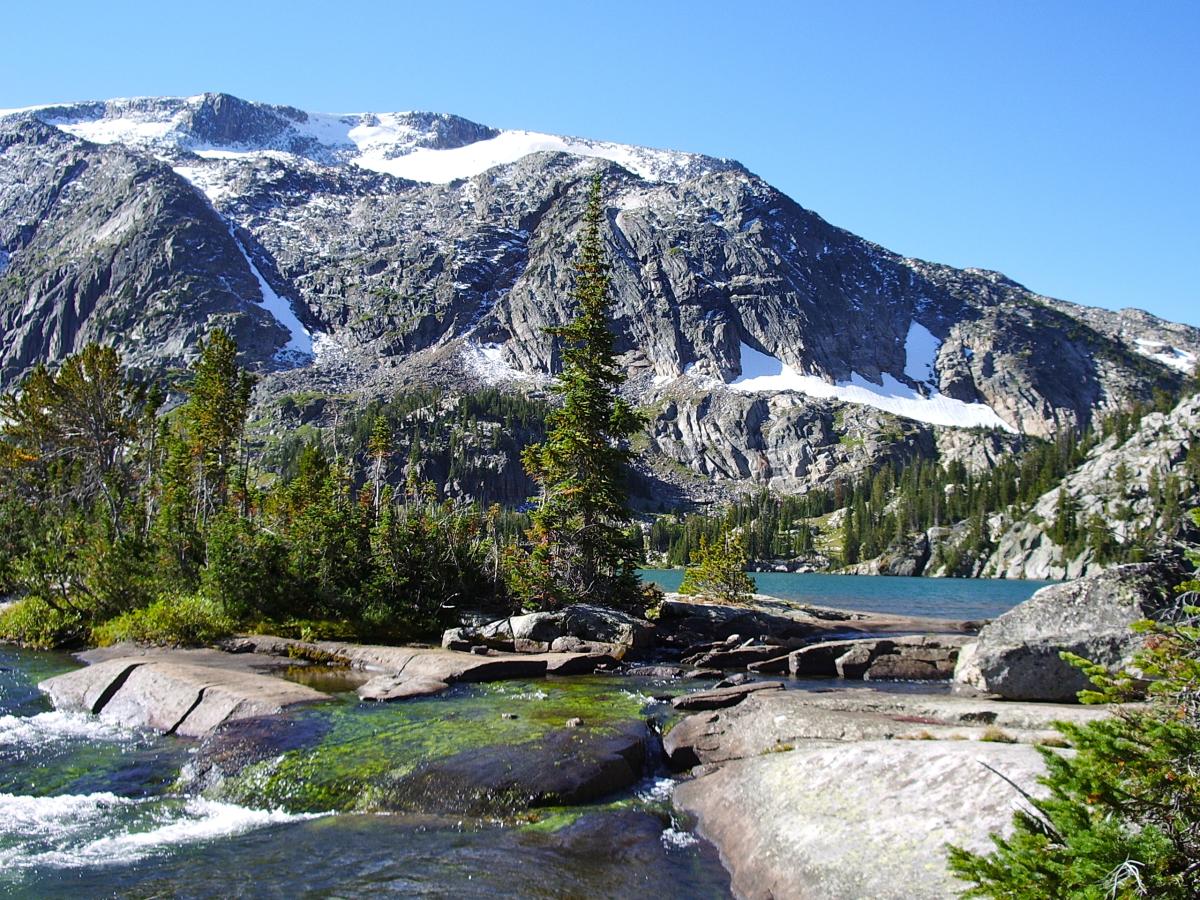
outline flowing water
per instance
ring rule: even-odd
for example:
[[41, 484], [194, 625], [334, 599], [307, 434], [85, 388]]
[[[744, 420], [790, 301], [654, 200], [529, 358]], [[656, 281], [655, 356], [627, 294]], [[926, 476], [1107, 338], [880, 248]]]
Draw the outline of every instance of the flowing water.
[[[446, 695], [396, 704], [362, 704], [349, 692], [292, 716], [301, 745], [247, 767], [241, 774], [212, 788], [189, 777], [199, 752], [197, 742], [122, 729], [88, 715], [54, 712], [36, 690], [37, 681], [75, 666], [64, 656], [0, 647], [0, 897], [351, 897], [385, 895], [443, 897], [728, 897], [730, 882], [713, 849], [675, 819], [669, 801], [672, 782], [660, 772], [627, 791], [586, 807], [531, 810], [471, 818], [422, 813], [382, 814], [361, 812], [364, 785], [464, 749], [523, 743], [577, 714], [594, 723], [663, 717], [668, 707], [647, 693], [683, 689], [639, 678], [587, 677], [457, 687]], [[354, 679], [325, 678], [327, 687], [345, 689]]]
[[[281, 721], [287, 732], [269, 756], [250, 760], [234, 777], [214, 779], [202, 771], [207, 749], [192, 741], [126, 730], [88, 715], [54, 711], [36, 688], [37, 681], [77, 667], [68, 656], [0, 647], [0, 897], [352, 897], [385, 895], [439, 897], [728, 897], [730, 881], [711, 845], [695, 837], [670, 807], [671, 779], [659, 771], [637, 786], [585, 807], [501, 810], [471, 817], [422, 810], [381, 815], [374, 793], [430, 759], [530, 742], [576, 715], [597, 726], [670, 718], [665, 697], [699, 685], [620, 676], [597, 676], [458, 686], [443, 695], [393, 704], [358, 703], [353, 674], [308, 669], [292, 674], [333, 695], [331, 702], [295, 712]], [[945, 581], [766, 574], [757, 576], [762, 591], [822, 605], [957, 618], [993, 616], [1027, 597], [1040, 583]], [[655, 572], [647, 574], [670, 588], [680, 573]]]

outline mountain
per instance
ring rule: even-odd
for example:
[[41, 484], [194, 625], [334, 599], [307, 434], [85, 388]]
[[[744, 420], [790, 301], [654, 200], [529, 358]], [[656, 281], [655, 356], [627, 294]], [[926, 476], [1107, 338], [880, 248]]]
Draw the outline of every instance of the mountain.
[[601, 170], [608, 215], [615, 325], [632, 396], [651, 418], [643, 445], [647, 469], [692, 497], [750, 483], [790, 492], [890, 460], [937, 453], [983, 466], [1028, 435], [1048, 436], [1163, 389], [1174, 392], [1200, 356], [1200, 331], [1132, 309], [1114, 312], [1043, 297], [993, 271], [953, 268], [900, 256], [828, 223], [729, 159], [482, 126], [455, 116], [420, 112], [330, 115], [208, 94], [44, 106], [0, 113], [0, 386], [10, 386], [37, 361], [57, 361], [92, 339], [118, 344], [127, 362], [150, 373], [186, 366], [207, 329], [221, 323], [235, 333], [246, 362], [264, 373], [256, 398], [264, 409], [282, 397], [316, 392], [357, 402], [415, 385], [543, 387], [558, 364], [557, 348], [544, 329], [570, 316], [571, 265], [587, 179]]

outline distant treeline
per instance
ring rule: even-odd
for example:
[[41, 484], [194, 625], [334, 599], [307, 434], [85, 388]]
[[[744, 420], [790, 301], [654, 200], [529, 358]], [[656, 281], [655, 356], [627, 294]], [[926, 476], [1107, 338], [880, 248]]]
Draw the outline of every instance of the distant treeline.
[[[992, 514], [1005, 511], [1014, 519], [1028, 512], [1038, 498], [1050, 491], [1103, 440], [1115, 434], [1118, 443], [1124, 442], [1148, 412], [1168, 412], [1179, 399], [1158, 391], [1151, 403], [1140, 403], [1104, 418], [1097, 427], [1065, 431], [1052, 440], [1028, 438], [1022, 453], [1001, 459], [992, 468], [971, 472], [962, 462], [919, 459], [903, 465], [888, 462], [867, 476], [783, 499], [763, 491], [716, 514], [702, 512], [657, 518], [649, 530], [648, 549], [655, 559], [673, 567], [688, 564], [703, 538], [714, 542], [726, 526], [738, 529], [750, 559], [760, 561], [800, 559], [822, 548], [838, 564], [849, 565], [904, 546], [916, 532], [967, 523], [961, 539], [939, 544], [940, 562], [953, 574], [968, 574], [972, 565], [992, 549], [985, 520]], [[1046, 523], [1049, 534], [1071, 559], [1090, 546], [1098, 563], [1137, 560], [1157, 539], [1157, 532], [1136, 533], [1122, 543], [1107, 521], [1095, 515], [1085, 518], [1067, 493], [1062, 491], [1053, 521]], [[1184, 502], [1200, 482], [1200, 447], [1193, 446], [1179, 470], [1150, 476], [1149, 498], [1168, 530], [1181, 520]], [[817, 548], [818, 519], [844, 509], [834, 542], [827, 539]], [[1132, 475], [1119, 465], [1111, 476], [1119, 494], [1127, 492]], [[1133, 510], [1126, 500], [1113, 513], [1115, 520], [1133, 521]]]

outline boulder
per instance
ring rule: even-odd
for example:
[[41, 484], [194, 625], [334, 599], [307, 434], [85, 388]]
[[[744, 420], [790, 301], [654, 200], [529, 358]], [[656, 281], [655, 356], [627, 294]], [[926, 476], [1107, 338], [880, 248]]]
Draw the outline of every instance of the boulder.
[[692, 666], [723, 669], [736, 668], [745, 668], [752, 663], [760, 663], [778, 657], [781, 652], [779, 646], [761, 645], [753, 645], [730, 650], [719, 650], [708, 652], [685, 658], [682, 663]]
[[640, 666], [627, 669], [624, 674], [632, 676], [647, 677], [663, 679], [677, 679], [685, 676], [685, 671], [681, 666], [663, 665], [656, 665], [652, 666]]
[[636, 651], [648, 650], [655, 645], [655, 630], [652, 624], [627, 613], [593, 605], [577, 604], [559, 610], [539, 612], [513, 616], [491, 622], [478, 628], [466, 627], [451, 629], [444, 633], [442, 642], [445, 649], [467, 643], [485, 643], [508, 642], [518, 647], [543, 644], [552, 647], [555, 642], [569, 638], [585, 644], [623, 647]]
[[1180, 573], [1161, 563], [1123, 565], [1073, 581], [1041, 588], [1031, 598], [982, 628], [976, 642], [959, 659], [954, 680], [1008, 699], [1069, 702], [1091, 684], [1082, 673], [1059, 656], [1065, 650], [1115, 670], [1129, 663], [1142, 638], [1131, 630], [1132, 622], [1161, 615], [1169, 602], [1170, 588], [1179, 581]]
[[747, 758], [815, 741], [857, 741], [901, 738], [916, 739], [978, 740], [989, 736], [988, 727], [1001, 730], [1005, 739], [1027, 743], [1059, 737], [1052, 724], [1058, 720], [1081, 724], [1106, 717], [1110, 711], [1102, 707], [1007, 701], [957, 695], [836, 689], [818, 692], [800, 691], [766, 691], [755, 693], [731, 708], [692, 714], [676, 722], [663, 736], [663, 749], [672, 768], [683, 771], [699, 765], [716, 765], [735, 759]]
[[737, 704], [754, 692], [781, 690], [785, 687], [781, 681], [761, 681], [687, 694], [672, 699], [672, 706], [676, 709], [690, 711], [719, 709]]
[[290, 706], [327, 700], [328, 696], [306, 686], [257, 673], [146, 657], [128, 657], [109, 660], [43, 681], [39, 686], [59, 709], [87, 711], [124, 726], [150, 728], [169, 734], [197, 737], [206, 734], [228, 721], [278, 713]]
[[[790, 653], [784, 653], [780, 655], [775, 655], [759, 661], [748, 663], [746, 667], [749, 672], [768, 674], [787, 674], [790, 670]], [[776, 648], [777, 653], [779, 648]]]
[[471, 815], [508, 814], [530, 807], [584, 804], [634, 785], [645, 771], [651, 737], [644, 723], [637, 722], [603, 730], [574, 727], [558, 729], [528, 743], [477, 748], [423, 763], [414, 770], [395, 779], [382, 789], [381, 809]]
[[967, 635], [918, 635], [894, 638], [834, 641], [819, 643], [792, 652], [789, 656], [789, 671], [796, 676], [824, 676], [870, 680], [946, 680], [952, 677], [960, 651], [971, 641]]
[[626, 645], [586, 641], [572, 636], [566, 636], [555, 639], [550, 646], [549, 651], [559, 653], [575, 653], [604, 654], [618, 659], [622, 657], [627, 649]]
[[810, 620], [768, 611], [760, 608], [734, 606], [680, 599], [666, 599], [660, 604], [659, 629], [683, 644], [697, 644], [707, 642], [722, 642], [733, 635], [768, 635], [781, 639], [791, 638], [810, 639], [820, 631]]
[[682, 651], [682, 655], [738, 649], [745, 636], [762, 645], [778, 645], [780, 656], [785, 649], [795, 649], [816, 641], [865, 635], [925, 633], [930, 634], [973, 633], [979, 629], [977, 623], [888, 614], [855, 612], [797, 603], [756, 593], [748, 604], [735, 606], [687, 599], [679, 595], [669, 595], [661, 604], [657, 625], [660, 645]]
[[696, 817], [699, 832], [715, 844], [732, 875], [733, 894], [747, 899], [864, 897], [915, 900], [955, 896], [963, 887], [946, 869], [946, 846], [949, 842], [979, 852], [991, 849], [990, 833], [1011, 831], [1011, 817], [1023, 798], [1005, 778], [1036, 796], [1046, 793], [1037, 781], [1045, 766], [1034, 746], [943, 741], [869, 741], [850, 744], [821, 744], [735, 761], [676, 787], [675, 805]]
[[360, 699], [372, 701], [394, 701], [436, 694], [448, 689], [450, 685], [446, 682], [427, 676], [406, 677], [402, 675], [385, 674], [373, 678], [358, 688], [357, 693]]

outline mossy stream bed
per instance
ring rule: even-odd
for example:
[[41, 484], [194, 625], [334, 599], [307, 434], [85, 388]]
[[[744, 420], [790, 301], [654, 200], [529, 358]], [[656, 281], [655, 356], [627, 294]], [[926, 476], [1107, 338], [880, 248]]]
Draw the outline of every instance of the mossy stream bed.
[[458, 686], [443, 695], [390, 704], [361, 704], [352, 692], [354, 677], [331, 671], [295, 675], [334, 693], [334, 701], [198, 742], [138, 733], [52, 710], [36, 692], [36, 681], [72, 666], [66, 657], [0, 648], [0, 894], [8, 896], [355, 897], [385, 895], [444, 897], [729, 897], [729, 878], [711, 846], [695, 837], [670, 807], [670, 780], [657, 765], [656, 729], [669, 718], [669, 704], [654, 699], [689, 687], [643, 678], [592, 676]]

